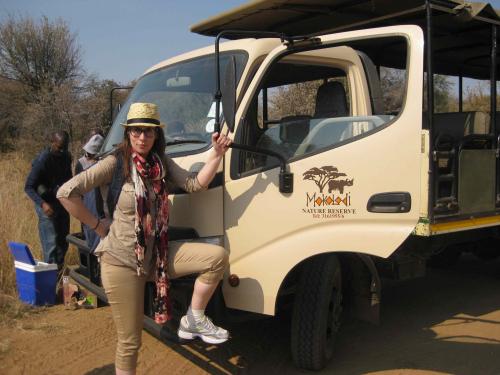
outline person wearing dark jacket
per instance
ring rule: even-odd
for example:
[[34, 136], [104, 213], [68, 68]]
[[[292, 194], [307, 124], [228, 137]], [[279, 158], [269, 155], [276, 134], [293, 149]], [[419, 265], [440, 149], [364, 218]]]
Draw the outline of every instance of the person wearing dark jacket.
[[56, 131], [51, 136], [51, 144], [35, 158], [25, 184], [25, 193], [33, 200], [38, 218], [38, 229], [43, 252], [44, 261], [48, 263], [55, 263], [61, 269], [64, 263], [64, 259], [68, 246], [66, 237], [69, 232], [69, 216], [56, 197], [57, 189], [72, 177], [71, 166], [71, 156], [68, 151], [69, 137], [67, 131]]

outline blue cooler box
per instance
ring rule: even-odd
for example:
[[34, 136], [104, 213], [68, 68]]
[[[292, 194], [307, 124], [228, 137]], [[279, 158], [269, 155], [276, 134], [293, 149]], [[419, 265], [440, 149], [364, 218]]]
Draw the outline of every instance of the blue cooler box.
[[26, 303], [37, 305], [51, 305], [55, 304], [58, 268], [56, 264], [50, 264], [34, 260], [27, 245], [13, 242], [9, 242], [9, 246], [15, 259], [16, 283], [20, 300]]
[[20, 300], [26, 303], [37, 305], [51, 305], [55, 304], [57, 275], [58, 271], [56, 264], [50, 264], [42, 262], [37, 262], [37, 264], [33, 265], [21, 262], [15, 261], [16, 279], [19, 296]]

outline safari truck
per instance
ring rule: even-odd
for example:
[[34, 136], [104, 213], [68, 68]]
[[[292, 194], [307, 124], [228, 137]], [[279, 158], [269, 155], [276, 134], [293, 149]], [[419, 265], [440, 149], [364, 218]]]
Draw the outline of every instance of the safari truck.
[[[382, 278], [400, 280], [424, 276], [429, 259], [451, 262], [464, 250], [492, 259], [500, 250], [499, 131], [497, 105], [498, 43], [499, 14], [488, 4], [443, 0], [371, 1], [315, 0], [256, 0], [192, 26], [192, 32], [215, 37], [215, 45], [168, 59], [148, 69], [133, 88], [108, 133], [101, 156], [111, 153], [123, 137], [122, 123], [132, 102], [155, 102], [160, 108], [161, 120], [166, 123], [167, 153], [181, 166], [196, 173], [210, 149], [210, 134], [220, 129], [235, 140], [207, 191], [191, 194], [178, 190], [170, 192], [171, 205], [170, 238], [223, 244], [230, 253], [230, 264], [212, 307], [229, 317], [242, 311], [270, 316], [290, 311], [291, 355], [298, 368], [322, 369], [333, 354], [334, 342], [344, 313], [373, 323], [379, 320]], [[82, 265], [71, 273], [103, 296], [96, 263], [80, 238], [70, 236], [71, 241], [79, 245]], [[180, 311], [189, 302], [189, 280], [173, 280], [171, 290]], [[168, 334], [150, 320], [151, 288], [145, 300], [147, 329], [161, 338]], [[485, 104], [477, 107], [467, 94], [478, 82], [484, 89]]]

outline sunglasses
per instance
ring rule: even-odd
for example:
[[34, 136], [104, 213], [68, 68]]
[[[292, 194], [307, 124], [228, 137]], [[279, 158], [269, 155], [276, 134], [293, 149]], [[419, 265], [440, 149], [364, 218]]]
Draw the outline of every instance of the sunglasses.
[[155, 132], [155, 127], [131, 127], [129, 131], [134, 137], [138, 137], [142, 134], [140, 133], [144, 133], [145, 137], [146, 137], [150, 138], [154, 136]]

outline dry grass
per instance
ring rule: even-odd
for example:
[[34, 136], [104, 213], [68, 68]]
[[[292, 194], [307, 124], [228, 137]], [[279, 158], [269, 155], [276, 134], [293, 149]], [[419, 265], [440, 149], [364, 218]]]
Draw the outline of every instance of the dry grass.
[[21, 319], [31, 312], [35, 312], [41, 310], [28, 305], [22, 303], [15, 297], [3, 294], [0, 294], [0, 327], [5, 326], [10, 326], [14, 325]]
[[[42, 259], [41, 245], [39, 240], [37, 224], [38, 220], [34, 208], [33, 203], [24, 192], [24, 183], [31, 166], [30, 157], [20, 152], [2, 154], [0, 161], [0, 294], [16, 296], [15, 271], [14, 262], [7, 245], [9, 241], [22, 242], [28, 244], [31, 249], [35, 259]], [[78, 253], [71, 245], [66, 258], [66, 264], [78, 264]], [[71, 231], [79, 231], [79, 224], [76, 220], [72, 220]], [[0, 316], [6, 311], [0, 310]]]
[[10, 348], [10, 340], [8, 339], [4, 339], [0, 340], [0, 355], [4, 354], [8, 352]]

